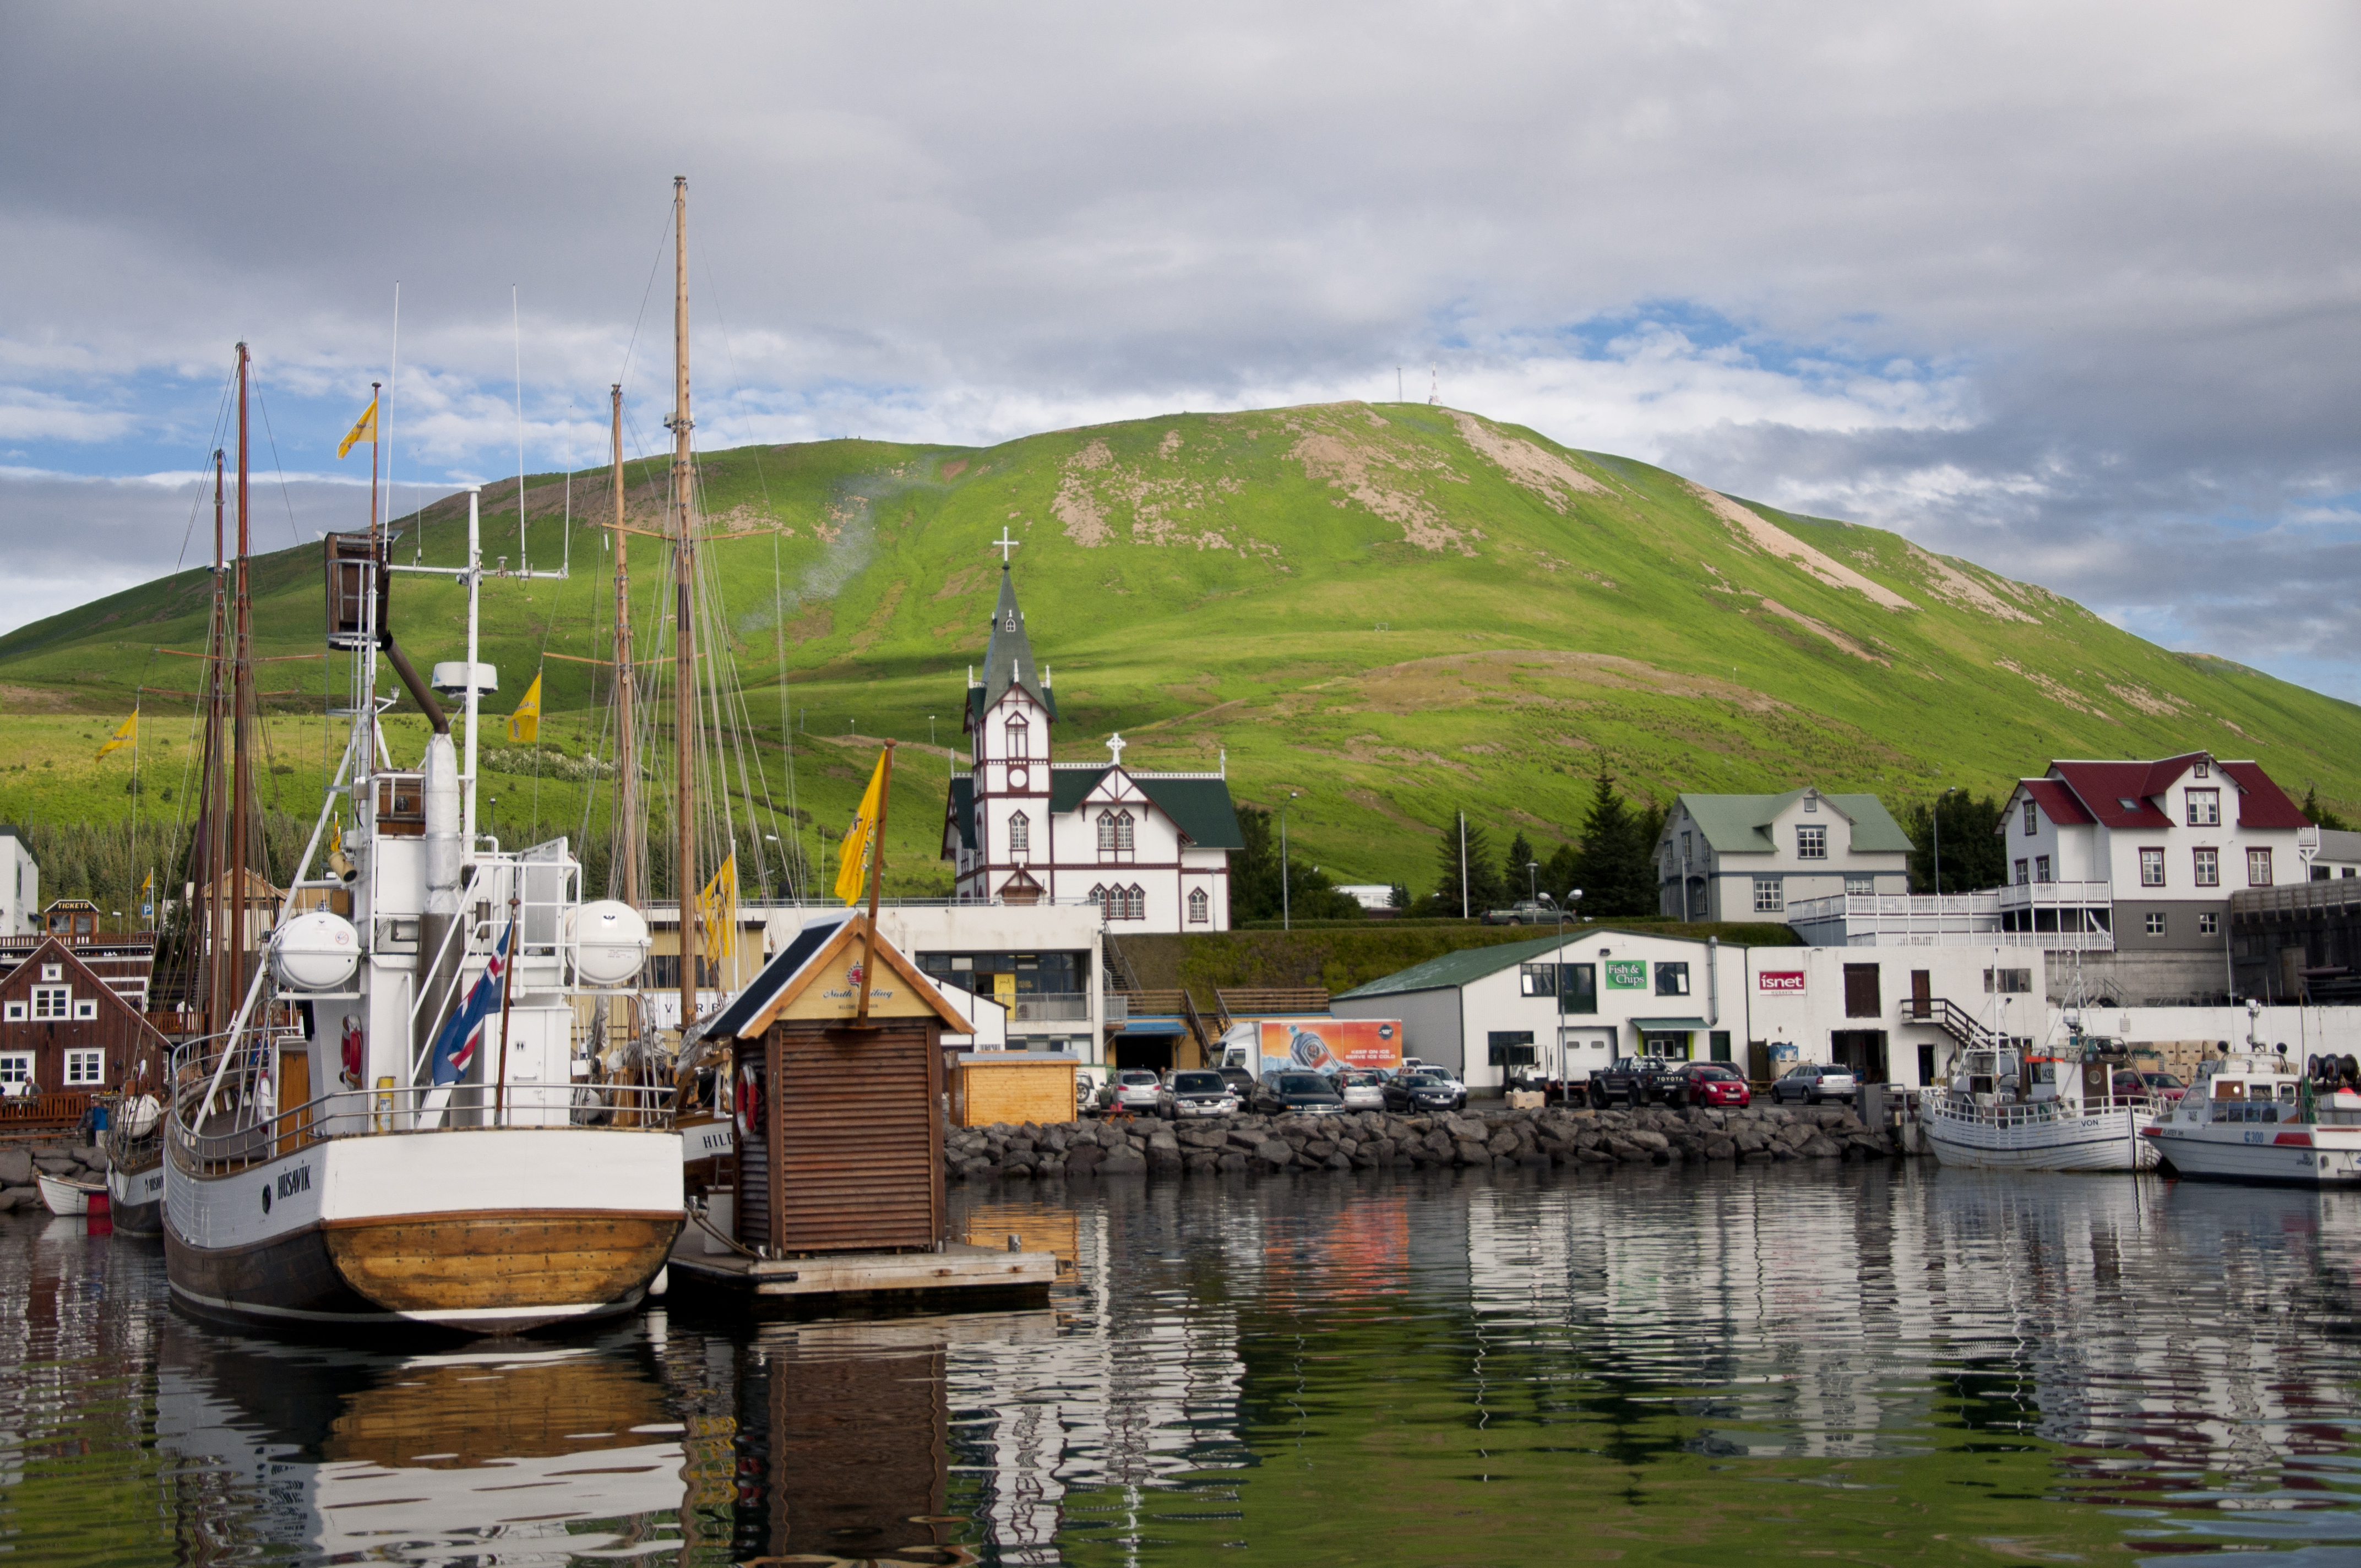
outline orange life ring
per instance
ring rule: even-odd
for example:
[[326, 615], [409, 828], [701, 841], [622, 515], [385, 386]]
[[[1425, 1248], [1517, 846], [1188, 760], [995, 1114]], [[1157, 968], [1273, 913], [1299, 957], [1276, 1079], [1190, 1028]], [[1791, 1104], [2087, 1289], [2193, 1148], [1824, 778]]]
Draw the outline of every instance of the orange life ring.
[[741, 1139], [752, 1139], [762, 1132], [763, 1124], [760, 1084], [755, 1066], [752, 1063], [741, 1064], [739, 1070], [735, 1096], [735, 1120]]

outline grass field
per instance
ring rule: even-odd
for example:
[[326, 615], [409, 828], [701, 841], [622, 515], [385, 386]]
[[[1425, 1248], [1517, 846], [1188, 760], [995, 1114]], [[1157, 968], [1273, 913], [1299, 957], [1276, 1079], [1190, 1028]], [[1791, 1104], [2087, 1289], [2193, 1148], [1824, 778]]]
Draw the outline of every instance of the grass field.
[[[1463, 806], [1502, 842], [1521, 828], [1544, 848], [1571, 834], [1601, 765], [1635, 795], [1818, 785], [1878, 793], [1897, 808], [1950, 784], [1992, 791], [2059, 756], [2152, 755], [2195, 748], [2259, 759], [2284, 784], [2350, 812], [2361, 805], [2361, 709], [2223, 661], [2159, 650], [2057, 596], [1875, 530], [1741, 505], [1642, 463], [1559, 448], [1530, 432], [1428, 405], [1336, 405], [1229, 415], [1176, 415], [961, 450], [846, 441], [718, 452], [700, 459], [708, 562], [765, 767], [783, 795], [790, 729], [797, 803], [832, 830], [850, 814], [882, 735], [904, 741], [888, 861], [905, 892], [946, 884], [935, 853], [967, 666], [981, 660], [1005, 528], [1035, 650], [1054, 674], [1061, 758], [1091, 758], [1118, 728], [1134, 765], [1226, 769], [1241, 802], [1290, 806], [1290, 841], [1340, 882], [1426, 882], [1439, 828]], [[185, 703], [159, 693], [194, 687], [193, 663], [156, 650], [202, 647], [205, 575], [181, 573], [0, 638], [0, 817], [122, 816], [129, 753], [90, 762], [105, 729], [147, 688], [143, 812], [187, 757]], [[544, 671], [546, 741], [577, 752], [604, 746], [602, 670], [611, 629], [611, 558], [590, 522], [611, 508], [604, 470], [527, 480], [527, 543], [536, 569], [571, 554], [570, 580], [491, 580], [484, 590], [487, 652], [511, 695]], [[257, 560], [258, 645], [273, 705], [270, 787], [319, 799], [324, 683], [344, 675], [314, 660], [323, 617], [316, 547]], [[447, 579], [399, 576], [393, 623], [421, 663], [460, 656], [462, 598]], [[586, 786], [488, 773], [500, 822], [578, 830]], [[409, 523], [396, 559], [458, 560], [465, 512], [455, 499]], [[663, 543], [633, 536], [634, 618], [645, 630], [664, 605]], [[520, 554], [515, 482], [483, 493], [487, 555]], [[661, 466], [633, 466], [627, 500], [634, 527], [662, 526]]]

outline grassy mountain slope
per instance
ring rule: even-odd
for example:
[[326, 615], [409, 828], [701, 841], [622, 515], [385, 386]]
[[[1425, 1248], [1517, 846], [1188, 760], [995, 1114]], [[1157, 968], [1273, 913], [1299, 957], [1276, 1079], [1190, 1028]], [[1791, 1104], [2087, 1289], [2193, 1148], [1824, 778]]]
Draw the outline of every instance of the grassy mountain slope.
[[[718, 452], [700, 459], [712, 558], [755, 725], [777, 740], [783, 650], [801, 803], [831, 828], [848, 814], [881, 734], [940, 748], [905, 751], [892, 837], [906, 887], [939, 878], [932, 858], [966, 666], [981, 658], [1005, 527], [1037, 653], [1054, 672], [1062, 758], [1089, 758], [1119, 728], [1137, 765], [1227, 768], [1239, 799], [1290, 806], [1291, 840], [1339, 881], [1429, 881], [1437, 828], [1461, 805], [1504, 839], [1521, 827], [1544, 846], [1570, 833], [1602, 762], [1639, 794], [1819, 785], [1876, 792], [1896, 806], [1951, 784], [1992, 790], [2058, 756], [2153, 755], [2195, 746], [2260, 760], [2284, 784], [2348, 808], [2361, 798], [2361, 709], [2223, 661], [2158, 650], [2063, 598], [1879, 531], [1742, 503], [1636, 461], [1562, 448], [1526, 430], [1428, 405], [1353, 403], [1235, 414], [1171, 415], [964, 450], [848, 441]], [[86, 742], [138, 686], [192, 688], [195, 664], [150, 652], [201, 643], [203, 574], [181, 573], [0, 638], [0, 729], [22, 771], [0, 772], [0, 815], [124, 812], [126, 753], [92, 765]], [[556, 565], [571, 506], [573, 578], [487, 585], [486, 644], [510, 695], [545, 669], [545, 741], [598, 746], [605, 682], [596, 667], [543, 654], [603, 655], [611, 618], [608, 555], [586, 524], [609, 515], [604, 471], [529, 479], [524, 497], [534, 566]], [[261, 561], [257, 622], [266, 655], [315, 651], [323, 609], [315, 548]], [[421, 662], [460, 654], [461, 596], [445, 580], [398, 578], [394, 624]], [[316, 800], [324, 725], [284, 698], [278, 784]], [[487, 783], [511, 812], [571, 827], [583, 786], [513, 774]], [[431, 507], [399, 554], [455, 563], [464, 538], [463, 500]], [[633, 539], [635, 620], [645, 625], [664, 605], [658, 541]], [[484, 492], [486, 553], [518, 554], [515, 483]], [[661, 526], [662, 465], [633, 465], [627, 499], [634, 526]], [[266, 666], [266, 688], [317, 692], [342, 673], [301, 660]], [[148, 766], [186, 756], [151, 724]]]

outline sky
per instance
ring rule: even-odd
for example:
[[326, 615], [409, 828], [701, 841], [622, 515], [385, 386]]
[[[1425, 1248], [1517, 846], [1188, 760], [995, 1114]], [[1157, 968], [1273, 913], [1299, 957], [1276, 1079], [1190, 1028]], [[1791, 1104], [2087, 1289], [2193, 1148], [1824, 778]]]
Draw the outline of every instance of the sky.
[[435, 5], [0, 7], [0, 630], [200, 559], [211, 547], [203, 492], [236, 341], [255, 353], [258, 549], [366, 521], [366, 447], [334, 455], [374, 379], [391, 382], [388, 454], [404, 503], [519, 467], [539, 471], [601, 459], [607, 386], [625, 381], [636, 449], [665, 439], [671, 178], [687, 175], [699, 444], [846, 436], [973, 444], [1110, 419], [1407, 393], [1528, 425], [1567, 445], [1642, 457], [1737, 496], [1877, 525], [2068, 595], [2162, 645], [2219, 653], [2348, 699], [2361, 699], [2361, 9], [2333, 4], [1650, 4], [934, 5]]

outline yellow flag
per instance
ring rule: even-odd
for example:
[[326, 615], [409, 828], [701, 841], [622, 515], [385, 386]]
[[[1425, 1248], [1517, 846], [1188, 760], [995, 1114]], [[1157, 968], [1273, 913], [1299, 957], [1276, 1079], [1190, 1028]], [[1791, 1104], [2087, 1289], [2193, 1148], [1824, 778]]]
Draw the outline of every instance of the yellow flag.
[[541, 708], [541, 675], [537, 673], [519, 706], [508, 721], [508, 737], [511, 743], [524, 744], [535, 742]]
[[112, 738], [99, 749], [93, 760], [102, 759], [115, 751], [133, 743], [136, 739], [138, 718], [136, 710], [133, 715], [126, 719], [114, 732]]
[[377, 422], [378, 400], [373, 397], [372, 401], [343, 440], [337, 450], [337, 457], [342, 460], [355, 444], [362, 443], [375, 444], [378, 439]]
[[[733, 959], [736, 942], [738, 893], [733, 855], [727, 859], [697, 897], [697, 903], [698, 920], [709, 938], [704, 948], [707, 955], [717, 959]], [[726, 974], [734, 974], [734, 965]], [[725, 985], [730, 982], [725, 975]]]
[[883, 751], [855, 816], [841, 842], [840, 870], [834, 887], [835, 894], [848, 905], [859, 903], [865, 892], [872, 855], [875, 852], [876, 826], [884, 806], [886, 758]]

